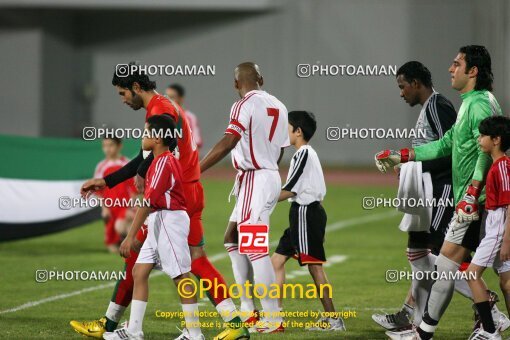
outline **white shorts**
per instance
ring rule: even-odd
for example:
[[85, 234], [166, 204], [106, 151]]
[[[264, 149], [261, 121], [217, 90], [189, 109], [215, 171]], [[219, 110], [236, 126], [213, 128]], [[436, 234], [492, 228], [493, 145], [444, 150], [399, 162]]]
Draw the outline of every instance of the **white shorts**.
[[471, 262], [482, 267], [492, 267], [500, 273], [510, 271], [510, 261], [501, 262], [500, 257], [500, 250], [503, 238], [505, 228], [506, 208], [499, 208], [495, 210], [487, 210], [488, 212], [485, 228], [486, 232], [485, 236], [480, 243]]
[[187, 213], [183, 210], [172, 211], [170, 210], [159, 210], [150, 214], [148, 220], [148, 234], [138, 256], [136, 263], [150, 263], [155, 264], [154, 268], [162, 271], [173, 278], [191, 271], [191, 258], [188, 243], [188, 238], [190, 221]]
[[269, 226], [270, 216], [275, 207], [278, 200], [281, 189], [281, 179], [278, 171], [274, 170], [260, 169], [262, 170], [253, 170], [245, 171], [236, 178], [235, 194], [236, 198], [236, 204], [230, 217], [229, 221], [238, 223], [255, 224], [261, 223]]

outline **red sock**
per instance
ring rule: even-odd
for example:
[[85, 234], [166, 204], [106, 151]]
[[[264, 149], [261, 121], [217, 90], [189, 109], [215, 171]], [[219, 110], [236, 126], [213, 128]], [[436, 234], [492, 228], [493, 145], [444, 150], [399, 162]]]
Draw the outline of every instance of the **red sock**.
[[[199, 258], [192, 261], [191, 268], [191, 272], [199, 279], [206, 279], [211, 281], [212, 286], [207, 293], [209, 298], [215, 307], [224, 300], [231, 297], [228, 294], [228, 288], [224, 279], [222, 275], [218, 271], [210, 262], [206, 256], [204, 256]], [[215, 286], [215, 282], [216, 283], [218, 287]]]
[[130, 303], [132, 299], [133, 290], [134, 284], [132, 273], [133, 268], [137, 259], [138, 253], [131, 251], [131, 256], [124, 261], [126, 262], [125, 269], [126, 274], [125, 279], [118, 280], [111, 300], [112, 301], [119, 305], [127, 307]]

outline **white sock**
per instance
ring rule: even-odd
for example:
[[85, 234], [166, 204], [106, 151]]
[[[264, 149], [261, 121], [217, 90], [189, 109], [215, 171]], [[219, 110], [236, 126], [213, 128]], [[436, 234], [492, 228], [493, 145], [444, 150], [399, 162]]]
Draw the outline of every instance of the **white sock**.
[[125, 306], [119, 305], [114, 302], [110, 301], [108, 308], [105, 314], [105, 315], [108, 319], [118, 323], [122, 317], [123, 314], [126, 308]]
[[201, 335], [201, 330], [199, 324], [199, 314], [198, 303], [192, 304], [182, 304], [182, 309], [184, 313], [185, 323], [186, 321], [186, 327], [189, 331], [190, 337], [197, 337]]
[[[276, 280], [274, 270], [269, 256], [265, 256], [255, 260], [251, 262], [253, 267], [255, 285], [260, 284], [265, 285], [267, 293], [270, 289], [271, 285], [275, 283]], [[279, 314], [280, 309], [278, 306], [278, 298], [270, 298], [268, 293], [265, 298], [260, 299], [263, 310], [266, 316], [265, 320], [275, 325], [282, 322], [282, 318]], [[254, 254], [255, 258], [258, 254]], [[259, 295], [263, 294], [259, 291]]]
[[142, 325], [147, 303], [146, 301], [136, 300], [132, 300], [131, 304], [131, 308], [130, 317], [128, 325], [128, 331], [134, 334], [142, 331]]
[[[454, 292], [455, 280], [449, 278], [458, 271], [460, 264], [450, 259], [442, 254], [439, 254], [436, 259], [436, 263], [435, 264], [438, 277], [431, 287], [427, 304], [427, 312], [432, 320], [440, 321], [441, 318], [450, 303]], [[437, 327], [437, 324], [433, 325], [422, 320], [420, 327], [423, 331], [433, 333]]]
[[[232, 263], [232, 267], [236, 283], [241, 287], [244, 287], [246, 281], [250, 281], [250, 271], [251, 265], [249, 260], [247, 256], [243, 254], [239, 254], [238, 249], [238, 245], [233, 243], [226, 243], [224, 245], [228, 252]], [[247, 297], [242, 293], [240, 298], [241, 302], [240, 310], [243, 315], [251, 312], [255, 309], [253, 299]]]
[[467, 282], [467, 280], [463, 279], [456, 279], [455, 282], [455, 291], [467, 298], [473, 300], [473, 298], [471, 290]]
[[[429, 249], [408, 249], [409, 258], [412, 270], [413, 273], [422, 272], [428, 272], [428, 274], [420, 274], [425, 276], [423, 280], [412, 280], [412, 294], [415, 301], [414, 318], [414, 324], [418, 326], [421, 322], [427, 302], [428, 297], [433, 281], [430, 277], [432, 272], [435, 270], [435, 266], [436, 256], [431, 253]], [[427, 280], [425, 275], [429, 275], [429, 279]]]
[[231, 298], [227, 298], [219, 303], [216, 307], [217, 312], [218, 312], [225, 322], [230, 322], [233, 318], [237, 316], [237, 311], [236, 307]]

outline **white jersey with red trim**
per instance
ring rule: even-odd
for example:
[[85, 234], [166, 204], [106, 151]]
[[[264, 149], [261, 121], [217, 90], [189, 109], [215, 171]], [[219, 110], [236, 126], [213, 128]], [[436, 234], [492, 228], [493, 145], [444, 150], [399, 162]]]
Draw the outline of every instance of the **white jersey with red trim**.
[[229, 124], [225, 132], [227, 134], [235, 134], [241, 138], [234, 149], [231, 151], [233, 164], [236, 169], [245, 170], [254, 170], [261, 169], [278, 170], [278, 166], [277, 162], [281, 152], [281, 148], [289, 146], [288, 125], [288, 113], [286, 107], [275, 97], [262, 90], [254, 90], [249, 92], [240, 100], [233, 104], [231, 111]]

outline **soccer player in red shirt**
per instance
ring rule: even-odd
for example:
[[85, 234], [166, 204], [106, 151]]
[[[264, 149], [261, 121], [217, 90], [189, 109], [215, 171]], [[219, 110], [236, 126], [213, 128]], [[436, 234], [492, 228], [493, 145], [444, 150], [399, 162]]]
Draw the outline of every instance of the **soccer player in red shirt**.
[[[190, 278], [191, 260], [188, 244], [189, 226], [190, 220], [186, 211], [182, 170], [179, 163], [169, 149], [175, 139], [171, 134], [162, 137], [166, 132], [175, 130], [175, 123], [168, 115], [156, 115], [147, 119], [146, 130], [149, 134], [143, 136], [142, 149], [151, 151], [155, 158], [148, 169], [145, 180], [144, 198], [150, 202], [148, 207], [144, 206], [138, 209], [130, 231], [120, 247], [120, 254], [128, 259], [131, 255], [131, 250], [135, 250], [135, 239], [137, 231], [142, 227], [144, 221], [148, 220], [148, 235], [140, 251], [133, 269], [134, 284], [133, 297], [129, 323], [122, 328], [114, 331], [104, 333], [103, 338], [109, 340], [144, 339], [142, 325], [148, 298], [148, 283], [150, 272], [154, 269], [159, 269], [172, 278], [177, 288], [182, 280]], [[190, 286], [184, 287], [189, 298], [179, 294], [186, 323], [186, 327], [178, 339], [195, 340], [204, 340], [199, 324], [197, 298]]]
[[[133, 218], [133, 213], [129, 207], [121, 207], [114, 206], [110, 207], [102, 207], [102, 217], [105, 223], [105, 243], [109, 251], [113, 253], [118, 253], [118, 247], [121, 241], [121, 237], [125, 236]], [[102, 178], [118, 170], [128, 163], [129, 160], [121, 154], [122, 142], [120, 138], [112, 137], [114, 138], [105, 138], [102, 142], [102, 150], [105, 155], [105, 159], [99, 162], [95, 169], [94, 178]], [[128, 200], [137, 194], [135, 189], [133, 180], [131, 179], [122, 183], [111, 189], [107, 188], [95, 193], [104, 198]]]
[[[218, 293], [208, 295], [225, 322], [229, 323], [232, 327], [226, 340], [230, 339], [249, 338], [248, 329], [241, 327], [241, 319], [237, 315], [237, 310], [232, 300], [229, 296], [225, 280], [208, 259], [204, 250], [202, 215], [204, 204], [203, 188], [200, 182], [200, 171], [197, 148], [187, 119], [183, 110], [176, 104], [155, 91], [156, 83], [150, 80], [148, 76], [140, 72], [135, 72], [124, 77], [114, 74], [112, 82], [121, 98], [123, 103], [135, 110], [146, 108], [146, 120], [155, 115], [166, 114], [173, 118], [176, 123], [177, 132], [182, 131], [182, 137], [177, 139], [177, 145], [174, 152], [183, 170], [183, 182], [187, 212], [190, 217], [190, 231], [188, 239], [192, 259], [191, 272], [199, 278], [209, 280], [213, 283], [209, 291]], [[126, 259], [126, 278], [118, 282], [104, 318], [88, 322], [71, 321], [71, 326], [81, 334], [98, 337], [105, 331], [111, 332], [116, 328], [124, 311], [131, 301], [133, 285], [132, 270], [138, 253], [133, 250], [131, 256]], [[138, 191], [143, 192], [143, 179], [154, 157], [151, 153], [145, 157], [142, 149], [139, 154], [125, 166], [114, 173], [101, 179], [91, 179], [82, 184], [81, 193], [86, 196], [89, 191], [100, 190], [106, 186], [110, 188], [134, 176]], [[139, 250], [146, 237], [146, 227], [142, 227], [137, 234], [134, 248]]]
[[194, 138], [199, 151], [203, 144], [203, 141], [199, 121], [197, 117], [194, 113], [189, 110], [185, 108], [184, 103], [186, 91], [184, 87], [179, 84], [174, 83], [170, 85], [165, 89], [165, 93], [168, 98], [176, 102], [179, 106], [185, 110], [185, 113], [189, 121], [191, 129], [192, 129]]
[[510, 147], [510, 118], [503, 116], [491, 116], [481, 121], [479, 128], [480, 135], [478, 139], [480, 149], [492, 157], [493, 163], [487, 175], [486, 186], [486, 197], [485, 208], [488, 212], [485, 229], [485, 235], [480, 243], [466, 272], [468, 276], [468, 282], [473, 294], [473, 299], [483, 327], [476, 329], [469, 339], [502, 339], [500, 335], [492, 316], [487, 287], [482, 279], [482, 275], [487, 267], [492, 267], [498, 272], [500, 279], [500, 284], [508, 311], [510, 313], [510, 175], [510, 158], [504, 154]]

